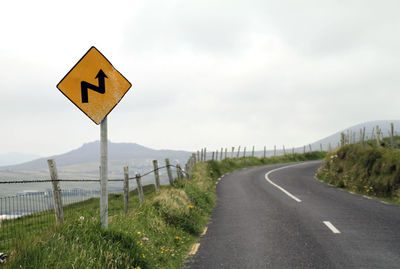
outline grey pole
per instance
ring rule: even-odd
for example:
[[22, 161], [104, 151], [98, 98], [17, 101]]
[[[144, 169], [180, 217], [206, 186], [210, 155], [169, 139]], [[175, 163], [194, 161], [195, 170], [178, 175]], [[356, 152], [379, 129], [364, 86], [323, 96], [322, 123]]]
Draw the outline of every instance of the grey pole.
[[160, 180], [158, 168], [158, 162], [157, 160], [153, 160], [154, 173], [155, 177], [155, 191], [158, 192], [160, 188]]
[[138, 172], [135, 176], [137, 183], [137, 188], [139, 197], [139, 201], [141, 205], [142, 204], [144, 200], [143, 188], [142, 186], [141, 177], [139, 173]]
[[124, 192], [124, 211], [125, 215], [127, 215], [129, 210], [129, 168], [128, 166], [124, 166], [124, 182], [123, 186]]
[[108, 228], [108, 146], [107, 123], [107, 117], [105, 117], [100, 125], [101, 135], [100, 133], [101, 141], [101, 150], [100, 148], [101, 156], [101, 162], [100, 184], [101, 188], [100, 205], [100, 212], [101, 224], [104, 228]]
[[170, 185], [172, 186], [174, 181], [172, 174], [171, 168], [170, 165], [169, 158], [166, 158], [165, 160], [167, 171], [168, 176]]
[[391, 143], [391, 147], [394, 148], [394, 126], [392, 122], [390, 125], [390, 131]]
[[59, 186], [58, 175], [56, 165], [56, 163], [54, 159], [49, 159], [48, 162], [47, 160], [50, 173], [52, 186], [53, 195], [54, 207], [56, 219], [56, 223], [59, 224], [64, 222], [64, 216], [62, 203], [61, 190]]

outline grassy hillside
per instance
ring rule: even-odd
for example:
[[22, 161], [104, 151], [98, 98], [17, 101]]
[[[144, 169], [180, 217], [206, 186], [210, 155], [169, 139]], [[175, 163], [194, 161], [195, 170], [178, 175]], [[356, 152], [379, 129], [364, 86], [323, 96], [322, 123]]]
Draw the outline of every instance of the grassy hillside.
[[[374, 141], [370, 141], [366, 145], [362, 146], [358, 144], [344, 146], [333, 152], [328, 153], [324, 161], [324, 166], [321, 167], [317, 175], [318, 179], [322, 180], [330, 184], [353, 191], [382, 198], [388, 198], [395, 202], [400, 202], [400, 150], [391, 148], [388, 139], [385, 139], [383, 145], [378, 147]], [[395, 139], [398, 141], [399, 137]]]
[[314, 160], [324, 158], [325, 152], [312, 152], [304, 154], [298, 154], [260, 159], [251, 157], [218, 161], [211, 161], [196, 164], [191, 180], [177, 180], [173, 186], [163, 186], [159, 193], [155, 193], [153, 184], [145, 187], [145, 203], [140, 206], [136, 192], [131, 192], [130, 212], [126, 217], [123, 212], [123, 197], [119, 194], [109, 195], [109, 230], [101, 228], [98, 215], [99, 209], [99, 200], [95, 199], [71, 205], [66, 216], [66, 223], [58, 226], [50, 225], [46, 232], [25, 238], [19, 241], [10, 258], [5, 265], [6, 268], [180, 268], [183, 263], [192, 244], [197, 241], [209, 219], [216, 200], [215, 189], [217, 179], [224, 173], [243, 167], [267, 164], [298, 161]]

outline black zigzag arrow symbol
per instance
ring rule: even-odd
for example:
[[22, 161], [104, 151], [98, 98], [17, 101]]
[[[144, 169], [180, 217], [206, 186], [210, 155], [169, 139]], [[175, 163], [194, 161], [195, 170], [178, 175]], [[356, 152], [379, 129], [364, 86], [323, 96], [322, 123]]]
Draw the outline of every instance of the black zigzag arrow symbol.
[[98, 86], [91, 84], [85, 81], [81, 81], [81, 87], [82, 103], [88, 103], [88, 89], [90, 89], [97, 92], [101, 94], [104, 94], [105, 92], [105, 78], [108, 78], [102, 70], [100, 69], [98, 73], [95, 78], [96, 79], [98, 79]]

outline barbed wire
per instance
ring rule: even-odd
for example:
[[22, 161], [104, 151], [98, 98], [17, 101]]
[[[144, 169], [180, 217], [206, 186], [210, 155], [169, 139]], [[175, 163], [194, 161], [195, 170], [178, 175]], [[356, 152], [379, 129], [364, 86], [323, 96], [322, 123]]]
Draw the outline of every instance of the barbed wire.
[[[54, 182], [50, 179], [46, 180], [29, 180], [9, 181], [0, 181], [0, 184], [15, 184], [36, 183], [45, 183]], [[100, 180], [98, 179], [57, 179], [59, 180], [54, 180], [54, 181], [61, 182], [100, 182]], [[154, 172], [169, 167], [165, 165], [152, 170], [147, 172], [142, 175], [140, 175], [140, 178], [144, 177]], [[180, 169], [180, 171], [187, 175], [189, 174], [181, 168], [175, 165], [169, 165], [170, 168], [171, 167], [175, 167], [176, 169]], [[122, 182], [125, 180], [123, 179], [110, 179], [107, 181], [112, 182]], [[133, 177], [129, 177], [129, 181], [130, 180], [136, 179], [136, 175]]]

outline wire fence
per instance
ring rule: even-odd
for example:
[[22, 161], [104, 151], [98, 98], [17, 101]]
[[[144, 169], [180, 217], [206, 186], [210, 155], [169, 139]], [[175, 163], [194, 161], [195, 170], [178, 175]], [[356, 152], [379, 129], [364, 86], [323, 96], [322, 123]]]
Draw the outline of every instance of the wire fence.
[[[19, 191], [16, 195], [4, 197], [0, 197], [0, 253], [9, 253], [14, 246], [18, 239], [23, 239], [29, 235], [36, 234], [47, 230], [56, 223], [54, 201], [54, 193], [51, 188], [44, 191]], [[68, 190], [61, 190], [61, 197], [63, 210], [66, 218], [72, 215], [75, 208], [82, 205], [82, 203], [95, 199], [92, 204], [98, 204], [97, 200], [100, 198], [100, 190], [89, 190], [77, 188]], [[48, 183], [56, 182], [74, 182], [78, 183], [87, 182], [100, 182], [100, 179], [73, 179], [41, 180], [16, 180], [0, 181], [0, 185], [11, 184]], [[166, 169], [174, 168], [177, 178], [183, 177], [183, 175], [188, 176], [188, 171], [183, 170], [179, 165], [173, 165], [160, 166], [141, 175], [135, 175], [135, 177], [128, 177], [129, 181], [135, 179], [142, 178], [162, 169]], [[124, 179], [109, 179], [110, 182], [124, 182]], [[122, 187], [116, 191], [109, 191], [109, 193], [115, 193], [122, 192]], [[131, 191], [137, 188], [136, 184], [132, 184]]]

